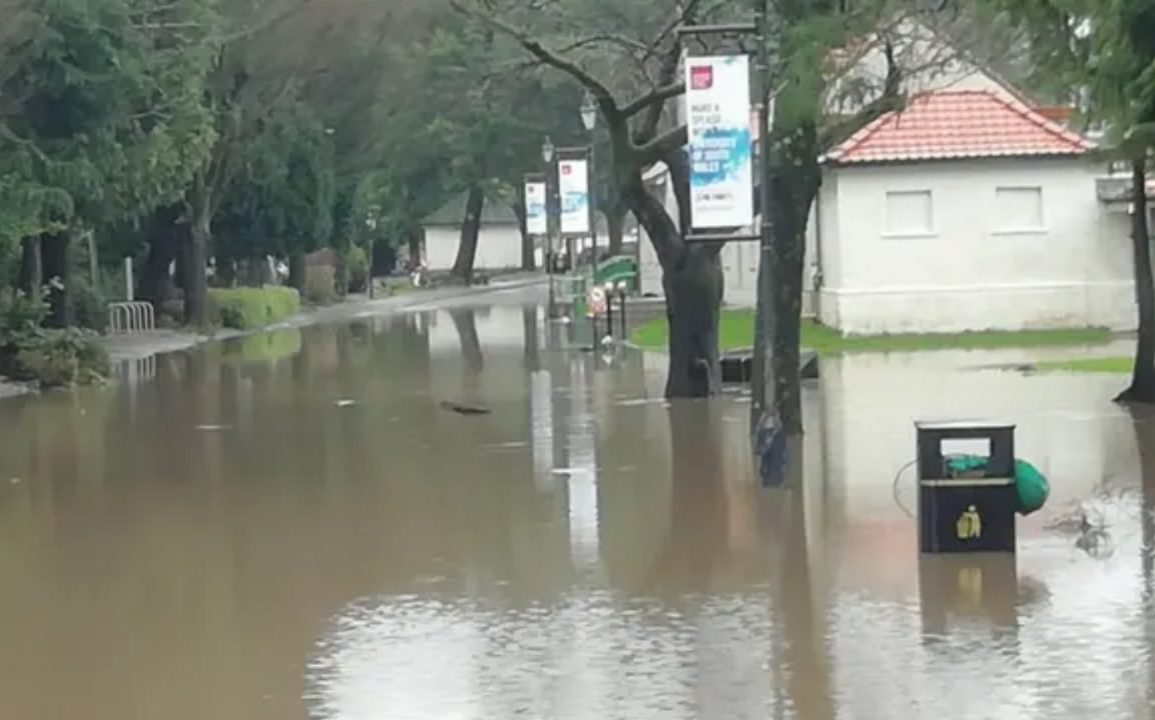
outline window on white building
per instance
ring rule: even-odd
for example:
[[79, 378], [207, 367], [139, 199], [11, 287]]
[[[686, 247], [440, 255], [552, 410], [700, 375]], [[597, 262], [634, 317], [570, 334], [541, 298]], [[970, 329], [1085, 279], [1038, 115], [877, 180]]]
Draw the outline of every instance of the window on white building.
[[995, 224], [994, 228], [996, 232], [1036, 232], [1044, 229], [1043, 199], [1041, 186], [1026, 186], [1024, 187], [997, 187], [995, 193]]
[[933, 197], [931, 190], [905, 190], [886, 192], [885, 215], [885, 236], [925, 236], [934, 234]]

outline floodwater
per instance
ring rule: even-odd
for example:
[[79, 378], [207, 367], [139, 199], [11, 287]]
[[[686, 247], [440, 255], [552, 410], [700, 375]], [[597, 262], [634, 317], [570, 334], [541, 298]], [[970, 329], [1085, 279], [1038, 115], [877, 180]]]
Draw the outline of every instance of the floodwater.
[[[739, 393], [706, 403], [661, 402], [662, 358], [628, 353], [612, 361], [575, 350], [523, 294], [505, 293], [466, 303], [256, 336], [121, 367], [124, 381], [108, 388], [0, 401], [0, 717], [16, 720], [262, 720], [624, 719], [1152, 718], [1155, 678], [1152, 566], [1155, 429], [1107, 402], [1119, 381], [1109, 377], [1023, 374], [982, 367], [1016, 363], [1038, 355], [1021, 352], [854, 356], [822, 362], [823, 378], [807, 388], [803, 490], [760, 490], [745, 452], [747, 404]], [[1054, 492], [1048, 510], [1021, 521], [1018, 558], [918, 558], [913, 508], [913, 420], [994, 416], [1018, 423], [1018, 453], [1049, 474]], [[1081, 505], [1096, 527], [1091, 542], [1062, 519]], [[440, 408], [441, 400], [485, 405], [492, 415], [463, 416]]]

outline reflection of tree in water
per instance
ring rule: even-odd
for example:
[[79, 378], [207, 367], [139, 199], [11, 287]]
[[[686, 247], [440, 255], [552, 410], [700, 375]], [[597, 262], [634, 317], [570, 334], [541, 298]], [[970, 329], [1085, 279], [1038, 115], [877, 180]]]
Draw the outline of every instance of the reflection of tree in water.
[[[775, 687], [789, 698], [788, 702], [775, 702], [779, 712], [792, 707], [791, 715], [809, 720], [824, 720], [835, 717], [827, 652], [823, 605], [814, 596], [801, 483], [802, 463], [801, 438], [790, 449], [793, 461], [787, 489], [768, 491], [754, 489], [736, 502], [728, 496], [755, 486], [752, 478], [727, 478], [726, 427], [718, 402], [673, 402], [669, 409], [672, 472], [669, 535], [648, 580], [647, 588], [713, 594], [732, 589], [717, 585], [728, 580], [722, 573], [746, 585], [768, 583], [775, 644], [764, 651], [770, 655]], [[764, 511], [750, 547], [735, 547], [736, 527], [745, 520], [756, 522]], [[769, 558], [769, 578], [763, 573]]]
[[455, 308], [448, 310], [458, 334], [466, 369], [469, 374], [476, 376], [483, 370], [484, 361], [477, 331], [475, 310], [471, 308]]
[[1142, 498], [1141, 526], [1143, 543], [1142, 567], [1146, 594], [1145, 601], [1149, 604], [1155, 600], [1155, 524], [1155, 410], [1133, 406], [1130, 410], [1137, 445]]
[[[1148, 648], [1155, 647], [1155, 410], [1132, 405], [1130, 410], [1137, 446], [1142, 497], [1141, 518], [1142, 543], [1141, 548], [1141, 560], [1143, 584], [1143, 600], [1145, 629]], [[1148, 653], [1148, 675], [1147, 698], [1149, 703], [1155, 704], [1155, 655]]]
[[827, 654], [825, 624], [825, 603], [814, 597], [814, 583], [807, 533], [803, 486], [804, 462], [802, 438], [790, 438], [788, 477], [784, 488], [769, 491], [769, 499], [773, 506], [770, 511], [781, 551], [777, 565], [779, 573], [771, 582], [776, 630], [783, 656], [776, 660], [777, 667], [788, 667], [785, 688], [798, 717], [810, 720], [834, 719], [833, 686]]
[[538, 316], [538, 310], [536, 306], [528, 306], [523, 309], [524, 362], [524, 366], [528, 372], [534, 372], [541, 369], [538, 330], [537, 320]]
[[673, 401], [668, 408], [671, 455], [671, 488], [670, 515], [666, 542], [645, 584], [649, 590], [670, 586], [675, 590], [701, 589], [708, 585], [712, 571], [726, 561], [728, 524], [723, 477], [721, 424], [713, 411], [715, 403], [688, 401]]

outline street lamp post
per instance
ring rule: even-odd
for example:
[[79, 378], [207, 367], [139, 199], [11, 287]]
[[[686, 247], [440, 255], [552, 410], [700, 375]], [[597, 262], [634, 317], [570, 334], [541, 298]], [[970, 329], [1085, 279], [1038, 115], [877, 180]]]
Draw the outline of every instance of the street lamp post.
[[544, 255], [547, 265], [547, 275], [549, 284], [548, 314], [551, 320], [556, 317], [556, 303], [554, 275], [555, 271], [554, 242], [555, 214], [553, 210], [554, 206], [555, 181], [553, 170], [553, 163], [555, 152], [555, 148], [550, 137], [546, 136], [543, 142], [541, 150], [543, 162], [545, 166], [547, 231], [546, 236], [546, 251]]
[[617, 285], [620, 307], [620, 333], [623, 340], [629, 337], [628, 332], [627, 323], [626, 308], [628, 289], [628, 282], [625, 280], [620, 280]]
[[597, 260], [597, 218], [596, 205], [597, 201], [596, 188], [595, 157], [596, 139], [594, 132], [596, 127], [598, 112], [593, 96], [587, 90], [580, 109], [582, 124], [590, 135], [588, 178], [588, 202], [590, 218], [591, 255], [591, 273], [596, 276]]
[[604, 286], [606, 301], [606, 311], [607, 315], [606, 324], [607, 335], [612, 339], [614, 337], [613, 318], [613, 305], [615, 290], [615, 284], [611, 281], [607, 281]]
[[368, 298], [372, 300], [375, 296], [374, 283], [373, 264], [375, 253], [376, 237], [376, 233], [378, 225], [378, 215], [380, 208], [376, 205], [369, 207], [369, 214], [366, 220], [366, 226], [369, 232], [369, 258], [368, 265], [369, 269], [367, 274], [368, 278]]

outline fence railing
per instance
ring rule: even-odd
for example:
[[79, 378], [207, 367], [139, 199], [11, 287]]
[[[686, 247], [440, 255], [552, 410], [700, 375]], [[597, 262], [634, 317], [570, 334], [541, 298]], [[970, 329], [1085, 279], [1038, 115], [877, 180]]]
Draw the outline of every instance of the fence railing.
[[118, 302], [109, 304], [108, 308], [109, 316], [109, 334], [125, 334], [155, 330], [155, 315], [153, 305], [147, 302]]
[[130, 385], [152, 379], [156, 374], [156, 355], [150, 355], [146, 357], [127, 359], [113, 364], [113, 371], [117, 379]]

